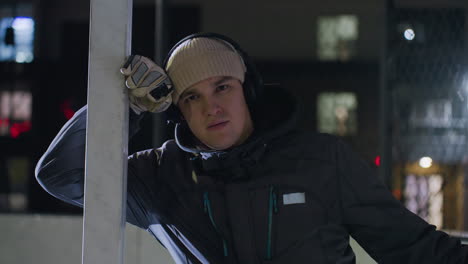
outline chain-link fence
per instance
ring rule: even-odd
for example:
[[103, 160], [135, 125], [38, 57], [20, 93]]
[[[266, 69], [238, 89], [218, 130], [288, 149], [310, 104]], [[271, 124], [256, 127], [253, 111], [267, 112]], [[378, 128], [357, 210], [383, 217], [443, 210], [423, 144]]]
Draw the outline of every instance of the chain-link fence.
[[468, 184], [465, 180], [466, 171], [464, 167], [468, 154], [468, 66], [467, 59], [468, 49], [466, 43], [468, 32], [466, 20], [467, 10], [463, 8], [439, 9], [408, 8], [389, 7], [388, 14], [387, 85], [391, 127], [391, 141], [393, 165], [393, 188], [402, 195], [403, 202], [414, 212], [441, 228], [463, 230], [468, 229], [464, 206], [465, 188]]

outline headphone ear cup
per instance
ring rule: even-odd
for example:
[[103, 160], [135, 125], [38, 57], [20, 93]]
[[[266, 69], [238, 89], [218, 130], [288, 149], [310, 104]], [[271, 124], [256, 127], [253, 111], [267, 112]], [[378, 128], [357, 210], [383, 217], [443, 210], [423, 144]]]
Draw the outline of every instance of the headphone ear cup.
[[253, 107], [258, 99], [261, 98], [263, 91], [263, 81], [260, 74], [257, 70], [255, 65], [252, 60], [251, 57], [236, 44], [236, 49], [239, 55], [244, 62], [246, 68], [245, 81], [244, 81], [246, 88], [248, 87], [249, 89], [245, 89], [246, 101], [247, 99], [249, 107]]
[[251, 110], [252, 105], [253, 106], [256, 99], [256, 96], [255, 85], [253, 81], [252, 77], [250, 74], [246, 73], [245, 76], [244, 85], [243, 83], [244, 95], [245, 99], [248, 106]]
[[177, 106], [173, 104], [171, 104], [171, 105], [165, 112], [168, 121], [174, 123], [180, 123], [184, 120], [181, 112]]

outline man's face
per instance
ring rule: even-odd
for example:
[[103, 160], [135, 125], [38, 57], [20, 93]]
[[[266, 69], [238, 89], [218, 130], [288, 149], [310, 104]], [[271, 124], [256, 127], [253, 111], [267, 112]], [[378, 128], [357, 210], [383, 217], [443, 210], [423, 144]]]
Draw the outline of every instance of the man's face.
[[186, 89], [180, 97], [178, 104], [183, 116], [194, 135], [204, 144], [211, 149], [222, 150], [241, 144], [249, 137], [253, 130], [253, 123], [244, 96], [242, 84], [237, 79], [230, 77], [217, 76], [206, 79], [197, 83]]

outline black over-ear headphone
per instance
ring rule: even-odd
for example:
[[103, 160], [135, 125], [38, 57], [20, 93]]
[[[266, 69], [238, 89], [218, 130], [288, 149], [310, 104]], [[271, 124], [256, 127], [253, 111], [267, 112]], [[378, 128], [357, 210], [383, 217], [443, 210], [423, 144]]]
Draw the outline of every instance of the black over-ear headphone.
[[[256, 103], [263, 92], [263, 81], [252, 60], [245, 51], [244, 52], [236, 42], [228, 37], [217, 33], [195, 33], [184, 38], [175, 44], [168, 53], [163, 63], [163, 68], [166, 69], [169, 59], [174, 51], [183, 43], [188, 40], [198, 38], [211, 38], [222, 42], [233, 48], [233, 49], [242, 59], [246, 68], [245, 79], [243, 85], [245, 99], [252, 116], [255, 111]], [[168, 120], [179, 124], [182, 120], [182, 117], [178, 107], [172, 104], [170, 108], [166, 111], [168, 115]]]

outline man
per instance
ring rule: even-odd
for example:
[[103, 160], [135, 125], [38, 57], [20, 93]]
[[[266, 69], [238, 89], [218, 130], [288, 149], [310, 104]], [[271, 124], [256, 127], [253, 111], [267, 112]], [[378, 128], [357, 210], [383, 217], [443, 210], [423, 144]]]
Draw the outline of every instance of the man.
[[[285, 91], [276, 87], [263, 88], [260, 77], [249, 58], [233, 41], [217, 34], [198, 34], [182, 40], [170, 51], [163, 70], [146, 58], [138, 56], [132, 57], [121, 71], [127, 76], [130, 104], [132, 108], [130, 130], [135, 131], [142, 112], [161, 112], [169, 108], [172, 120], [176, 121], [175, 140], [169, 140], [159, 148], [139, 152], [129, 157], [128, 184], [127, 221], [147, 230], [164, 245], [177, 263], [355, 263], [355, 257], [349, 245], [349, 235], [353, 236], [378, 263], [468, 263], [468, 251], [459, 241], [441, 232], [404, 208], [386, 189], [368, 167], [342, 142], [333, 136], [302, 131], [296, 126], [297, 108], [294, 99]], [[83, 176], [86, 111], [84, 107], [67, 123], [36, 166], [36, 177], [45, 189], [62, 200], [82, 207], [83, 199]]]

